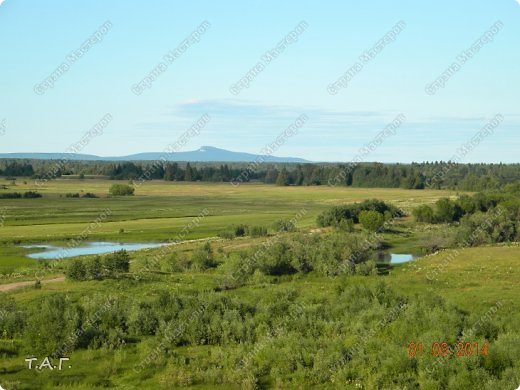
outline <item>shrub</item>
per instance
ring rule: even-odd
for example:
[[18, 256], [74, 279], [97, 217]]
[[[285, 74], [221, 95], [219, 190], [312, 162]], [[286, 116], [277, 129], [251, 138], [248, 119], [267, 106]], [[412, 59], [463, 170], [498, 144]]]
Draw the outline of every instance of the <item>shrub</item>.
[[72, 280], [78, 281], [82, 281], [86, 279], [86, 274], [87, 276], [85, 265], [81, 259], [76, 259], [71, 262], [65, 273], [68, 278]]
[[344, 232], [350, 232], [348, 233], [354, 232], [354, 223], [352, 219], [342, 219], [337, 226], [338, 229]]
[[115, 275], [119, 273], [129, 272], [130, 264], [130, 256], [126, 250], [122, 249], [122, 250], [114, 252], [106, 256], [104, 260], [104, 264], [107, 271], [110, 276]]
[[516, 232], [518, 228], [510, 217], [505, 209], [500, 206], [496, 209], [484, 213], [478, 212], [472, 215], [466, 215], [461, 220], [459, 230], [457, 228], [456, 241], [459, 245], [466, 246], [478, 246], [484, 244], [498, 243], [512, 241], [516, 240]]
[[247, 234], [252, 237], [258, 237], [267, 236], [268, 234], [267, 228], [262, 226], [249, 226], [248, 229]]
[[26, 199], [35, 198], [40, 198], [43, 196], [39, 193], [34, 191], [29, 191], [24, 193], [23, 198], [28, 198]]
[[234, 228], [234, 235], [237, 237], [241, 237], [245, 236], [248, 228], [247, 225], [240, 224], [235, 227]]
[[291, 232], [296, 230], [296, 227], [294, 223], [289, 220], [277, 220], [273, 225], [274, 229], [279, 232]]
[[88, 192], [86, 193], [81, 197], [86, 198], [98, 198], [98, 196], [93, 193]]
[[230, 240], [235, 238], [235, 234], [234, 231], [229, 230], [225, 230], [218, 233], [218, 236], [225, 239], [229, 239]]
[[376, 199], [371, 199], [360, 203], [348, 204], [350, 205], [335, 206], [321, 213], [317, 218], [317, 224], [322, 227], [331, 226], [336, 226], [342, 221], [340, 220], [350, 219], [355, 223], [359, 223], [359, 216], [362, 211], [375, 211], [383, 215], [387, 214], [393, 218], [403, 216], [404, 214], [401, 210], [392, 205]]
[[259, 262], [259, 268], [265, 275], [278, 275], [291, 274], [297, 272], [297, 269], [293, 266], [291, 248], [287, 241], [280, 241], [271, 246], [269, 250], [262, 257]]
[[418, 222], [433, 223], [434, 221], [434, 212], [432, 208], [430, 206], [426, 205], [421, 205], [414, 209], [412, 213], [416, 220]]
[[192, 267], [199, 271], [203, 271], [209, 268], [213, 268], [217, 266], [210, 243], [206, 242], [201, 248], [199, 248], [193, 252], [191, 260], [192, 260]]
[[103, 265], [99, 256], [95, 256], [92, 260], [86, 262], [86, 274], [87, 278], [95, 280], [102, 280], [104, 276], [104, 274]]
[[436, 221], [440, 222], [449, 223], [459, 221], [463, 215], [463, 211], [461, 207], [457, 203], [453, 201], [448, 198], [440, 198], [436, 203], [436, 210], [435, 217]]
[[22, 194], [20, 193], [15, 192], [11, 193], [4, 193], [0, 194], [0, 199], [18, 199], [22, 198]]
[[128, 185], [120, 184], [115, 184], [110, 187], [109, 191], [112, 196], [130, 196], [134, 194], [135, 190], [134, 188]]

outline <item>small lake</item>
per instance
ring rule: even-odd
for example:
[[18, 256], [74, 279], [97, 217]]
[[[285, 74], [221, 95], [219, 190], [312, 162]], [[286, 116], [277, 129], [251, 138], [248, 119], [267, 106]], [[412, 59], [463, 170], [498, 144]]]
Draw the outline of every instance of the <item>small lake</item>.
[[35, 248], [42, 249], [41, 251], [29, 254], [27, 256], [34, 259], [58, 259], [86, 255], [105, 254], [120, 250], [133, 251], [150, 248], [155, 248], [167, 245], [163, 243], [125, 243], [103, 242], [90, 242], [85, 245], [75, 247], [44, 245], [25, 245], [24, 248]]
[[412, 261], [418, 257], [412, 254], [407, 254], [385, 253], [380, 253], [378, 257], [380, 257], [378, 259], [380, 262], [392, 264], [401, 264], [406, 263]]

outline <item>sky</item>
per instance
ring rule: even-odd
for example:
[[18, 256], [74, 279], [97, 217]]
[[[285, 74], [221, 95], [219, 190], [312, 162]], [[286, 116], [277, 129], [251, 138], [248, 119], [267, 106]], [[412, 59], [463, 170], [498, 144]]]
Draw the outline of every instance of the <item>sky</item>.
[[[361, 154], [365, 161], [398, 162], [450, 160], [486, 126], [490, 131], [461, 156], [460, 162], [519, 162], [520, 137], [520, 49], [520, 5], [516, 0], [362, 1], [253, 0], [249, 1], [160, 1], [114, 0], [64, 1], [0, 0], [0, 153], [21, 152], [65, 152], [82, 140], [77, 152], [108, 156], [165, 150], [171, 144], [182, 145], [179, 150], [195, 150], [204, 144], [240, 152], [259, 153], [265, 146], [281, 139], [273, 155], [299, 157], [315, 161], [350, 161]], [[178, 142], [202, 115], [210, 115], [207, 125]], [[286, 130], [303, 113], [308, 119], [288, 137]], [[382, 133], [398, 115], [407, 119], [391, 133]], [[111, 120], [99, 131], [99, 121], [108, 114]], [[498, 116], [501, 120], [491, 128], [490, 121]]]

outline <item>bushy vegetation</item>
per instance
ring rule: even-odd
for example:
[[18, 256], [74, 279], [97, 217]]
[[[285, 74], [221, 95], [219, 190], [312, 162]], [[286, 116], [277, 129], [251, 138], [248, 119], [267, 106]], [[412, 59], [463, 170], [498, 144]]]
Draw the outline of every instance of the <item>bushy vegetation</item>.
[[42, 196], [40, 193], [32, 191], [28, 191], [23, 193], [19, 193], [17, 192], [7, 193], [0, 193], [0, 199], [22, 199], [20, 198], [28, 199], [41, 198]]
[[510, 185], [503, 193], [479, 193], [472, 196], [464, 195], [455, 200], [444, 198], [437, 201], [434, 208], [427, 205], [420, 205], [412, 211], [417, 222], [434, 223], [432, 224], [447, 223], [455, 224], [455, 232], [451, 244], [457, 246], [477, 246], [481, 245], [516, 241], [520, 240], [520, 193], [516, 193], [517, 185]]
[[130, 264], [130, 256], [125, 250], [121, 250], [107, 255], [102, 258], [98, 256], [88, 260], [78, 259], [73, 260], [66, 270], [65, 273], [68, 278], [75, 281], [94, 280], [101, 280], [105, 278], [117, 278], [122, 275], [129, 272]]
[[95, 194], [90, 192], [87, 192], [87, 193], [80, 195], [80, 193], [66, 193], [65, 196], [67, 198], [97, 198], [99, 197]]
[[247, 236], [254, 237], [260, 237], [267, 236], [268, 234], [267, 228], [262, 226], [254, 226], [242, 224], [234, 225], [227, 228], [226, 230], [219, 232], [219, 237], [227, 239], [233, 239], [237, 237], [243, 237]]
[[[0, 303], [4, 316], [0, 318], [0, 326], [22, 341], [19, 352], [39, 356], [69, 356], [71, 352], [80, 350], [124, 351], [139, 343], [140, 358], [125, 368], [138, 374], [133, 380], [143, 381], [156, 374], [163, 388], [194, 386], [205, 388], [216, 386], [247, 388], [297, 387], [354, 388], [432, 388], [438, 389], [465, 388], [514, 388], [516, 381], [515, 371], [520, 357], [520, 350], [514, 347], [520, 339], [507, 325], [495, 319], [487, 318], [476, 326], [476, 318], [432, 294], [406, 297], [382, 282], [366, 285], [349, 283], [348, 279], [338, 279], [333, 282], [335, 292], [329, 296], [310, 298], [292, 286], [280, 286], [258, 294], [251, 300], [245, 296], [203, 291], [193, 293], [158, 290], [151, 297], [95, 294], [86, 299], [77, 299], [55, 294], [39, 297], [37, 305], [21, 308], [11, 299]], [[454, 349], [459, 340], [458, 335], [470, 335], [472, 341], [489, 345], [487, 356], [436, 358], [428, 351], [413, 357], [408, 356], [407, 347], [411, 340], [420, 340], [426, 347], [445, 339]]]
[[371, 261], [374, 250], [379, 248], [381, 244], [377, 238], [359, 234], [355, 235], [347, 235], [340, 233], [318, 235], [300, 234], [293, 234], [280, 238], [274, 237], [260, 245], [240, 253], [226, 264], [226, 270], [227, 276], [223, 278], [221, 288], [233, 288], [244, 284], [258, 271], [265, 275], [288, 275], [296, 273], [306, 274], [314, 271], [321, 275], [331, 276], [359, 274], [372, 274], [376, 272], [375, 262]]
[[115, 184], [110, 187], [109, 191], [110, 195], [115, 196], [130, 196], [134, 194], [135, 190], [136, 189], [129, 185], [119, 184]]
[[384, 215], [376, 211], [370, 210], [365, 210], [360, 212], [358, 217], [361, 225], [366, 229], [370, 231], [375, 232], [379, 231], [383, 228], [385, 221]]
[[[317, 218], [317, 222], [318, 226], [337, 226], [344, 220], [350, 220], [356, 223], [360, 223], [360, 214], [367, 211], [371, 211], [381, 215], [383, 218], [383, 223], [385, 219], [401, 217], [405, 214], [394, 206], [383, 201], [375, 199], [367, 200], [360, 203], [349, 204], [340, 206], [335, 206], [321, 213]], [[373, 223], [373, 219], [379, 221], [381, 217], [373, 213], [365, 214], [365, 222], [369, 218]]]

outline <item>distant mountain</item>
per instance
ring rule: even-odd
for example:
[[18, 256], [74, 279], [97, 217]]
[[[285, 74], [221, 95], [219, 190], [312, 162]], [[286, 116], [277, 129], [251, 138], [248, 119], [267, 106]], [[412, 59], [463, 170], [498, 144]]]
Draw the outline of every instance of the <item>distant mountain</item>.
[[239, 152], [235, 152], [209, 146], [203, 146], [194, 151], [180, 152], [173, 153], [157, 152], [142, 153], [118, 157], [106, 157], [84, 154], [58, 153], [8, 153], [0, 154], [0, 158], [23, 159], [41, 159], [45, 160], [54, 159], [80, 160], [87, 161], [152, 161], [164, 159], [171, 161], [206, 162], [250, 162], [255, 161], [297, 163], [308, 163], [309, 161], [304, 159], [291, 157], [279, 157], [267, 155], [263, 156], [254, 154]]

